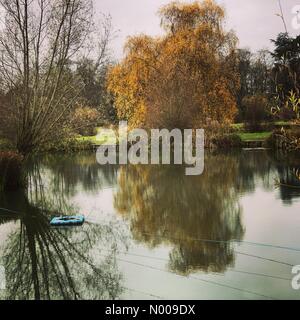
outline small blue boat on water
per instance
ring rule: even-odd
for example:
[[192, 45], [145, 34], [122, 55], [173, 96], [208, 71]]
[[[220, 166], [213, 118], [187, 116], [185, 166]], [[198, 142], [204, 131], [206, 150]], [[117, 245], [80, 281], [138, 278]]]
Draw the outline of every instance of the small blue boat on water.
[[65, 216], [55, 217], [50, 221], [50, 225], [53, 226], [80, 226], [84, 223], [85, 219], [83, 215], [77, 215], [73, 216]]

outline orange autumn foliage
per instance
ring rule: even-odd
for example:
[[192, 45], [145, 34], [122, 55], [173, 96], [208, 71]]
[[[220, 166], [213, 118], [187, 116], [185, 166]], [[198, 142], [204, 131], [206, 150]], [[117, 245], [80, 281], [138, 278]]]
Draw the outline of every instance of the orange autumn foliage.
[[125, 48], [125, 58], [118, 64], [111, 68], [108, 77], [108, 90], [114, 95], [118, 118], [128, 120], [130, 127], [144, 126], [146, 127], [191, 128], [206, 124], [207, 120], [215, 120], [222, 124], [232, 122], [237, 111], [235, 95], [239, 85], [239, 78], [237, 69], [236, 48], [237, 39], [232, 32], [226, 32], [223, 27], [224, 19], [224, 10], [213, 1], [207, 0], [200, 3], [184, 4], [173, 2], [163, 7], [159, 12], [161, 19], [161, 25], [167, 34], [159, 38], [150, 37], [145, 35], [129, 38]]

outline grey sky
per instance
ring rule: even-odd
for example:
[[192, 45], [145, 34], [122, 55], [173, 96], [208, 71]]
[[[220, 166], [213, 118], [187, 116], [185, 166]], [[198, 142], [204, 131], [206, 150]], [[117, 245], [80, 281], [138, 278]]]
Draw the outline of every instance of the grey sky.
[[[248, 47], [255, 51], [264, 48], [271, 48], [270, 39], [275, 38], [278, 33], [284, 31], [282, 20], [274, 14], [279, 13], [278, 0], [217, 0], [217, 2], [225, 6], [227, 14], [227, 28], [235, 30], [240, 40], [239, 47]], [[113, 25], [115, 30], [119, 30], [118, 35], [112, 45], [115, 57], [118, 58], [122, 57], [124, 44], [127, 36], [143, 33], [151, 35], [157, 35], [162, 32], [159, 25], [159, 19], [156, 14], [159, 8], [165, 4], [171, 2], [171, 0], [94, 0], [96, 9], [106, 14], [111, 14]], [[292, 8], [296, 5], [300, 5], [300, 0], [282, 0], [282, 4], [289, 33], [295, 35], [300, 33], [300, 29], [296, 30], [292, 29]], [[194, 1], [184, 1], [188, 3]]]

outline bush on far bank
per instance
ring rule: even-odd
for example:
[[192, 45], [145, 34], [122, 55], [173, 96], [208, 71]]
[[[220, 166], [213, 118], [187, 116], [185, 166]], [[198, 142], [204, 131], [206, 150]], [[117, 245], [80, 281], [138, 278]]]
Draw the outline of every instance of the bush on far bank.
[[273, 131], [272, 135], [268, 138], [266, 142], [268, 147], [275, 149], [281, 149], [287, 151], [299, 151], [300, 149], [300, 127], [293, 127], [290, 129], [277, 129]]
[[91, 148], [91, 144], [92, 144], [89, 140], [81, 139], [74, 135], [64, 139], [58, 142], [48, 143], [42, 146], [38, 151], [39, 153], [56, 152], [68, 152], [70, 153], [83, 150], [87, 150]]
[[268, 100], [264, 95], [256, 94], [258, 95], [248, 96], [244, 97], [243, 101], [242, 102], [244, 110], [244, 114], [246, 123], [246, 130], [254, 132], [255, 131], [261, 131], [265, 129], [261, 125], [269, 120], [270, 120], [270, 113]]
[[74, 132], [84, 136], [91, 136], [96, 134], [97, 133], [95, 128], [97, 127], [98, 123], [101, 118], [99, 113], [95, 108], [89, 107], [79, 106], [75, 111], [72, 118], [71, 122], [71, 126]]
[[211, 139], [211, 143], [216, 147], [221, 149], [238, 148], [242, 146], [242, 141], [239, 135], [238, 135], [234, 133], [229, 133], [227, 134], [221, 134], [216, 136]]

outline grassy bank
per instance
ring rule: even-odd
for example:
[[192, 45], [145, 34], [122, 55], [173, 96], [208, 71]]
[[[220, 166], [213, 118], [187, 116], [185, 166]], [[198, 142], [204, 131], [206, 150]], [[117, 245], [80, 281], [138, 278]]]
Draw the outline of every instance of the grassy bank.
[[98, 127], [97, 129], [96, 127], [97, 134], [93, 136], [79, 136], [77, 137], [77, 141], [82, 142], [86, 142], [90, 143], [94, 145], [100, 145], [105, 143], [108, 144], [114, 144], [115, 142], [115, 136], [106, 132], [105, 131], [106, 128]]
[[[246, 132], [244, 129], [244, 124], [235, 124], [234, 127], [237, 133], [233, 134], [229, 134], [228, 139], [231, 140], [235, 135], [239, 137], [242, 141], [263, 141], [270, 137], [272, 133], [271, 131], [257, 132]], [[77, 141], [81, 143], [89, 143], [95, 145], [100, 145], [104, 143], [111, 144], [115, 143], [114, 142], [114, 136], [104, 132], [100, 132], [104, 128], [97, 128], [97, 135], [91, 136], [79, 136], [77, 137]], [[230, 147], [232, 143], [225, 143], [226, 146]], [[236, 146], [236, 142], [234, 145]]]
[[[263, 127], [271, 127], [273, 126], [274, 128], [279, 127], [285, 127], [294, 126], [295, 124], [289, 121], [275, 121], [277, 122], [273, 122], [261, 123], [262, 128]], [[236, 130], [234, 131], [238, 131], [242, 132], [246, 131], [246, 127], [245, 123], [235, 123], [231, 125], [232, 129]]]
[[268, 132], [256, 132], [252, 133], [246, 132], [237, 133], [239, 137], [240, 137], [242, 141], [263, 141], [270, 137], [272, 133], [273, 132], [266, 131]]
[[[115, 144], [115, 136], [104, 130], [107, 128], [99, 127], [95, 129], [98, 134], [89, 136], [83, 136], [79, 135], [75, 137], [67, 139], [58, 144], [56, 143], [52, 145], [50, 144], [41, 149], [40, 152], [49, 152], [56, 151], [71, 152], [75, 152], [81, 150], [86, 150], [91, 149], [93, 145], [110, 144]], [[228, 134], [220, 139], [219, 144], [224, 145], [224, 147], [229, 149], [233, 146], [238, 147], [238, 138], [241, 142], [252, 141], [264, 141], [268, 139], [272, 134], [272, 130], [265, 130], [261, 132], [247, 132], [244, 123], [236, 123], [231, 126], [233, 132]], [[6, 151], [15, 149], [10, 142], [4, 139], [0, 138], [0, 151]], [[286, 127], [295, 125], [289, 122], [280, 121], [273, 124], [279, 127], [281, 126]]]

